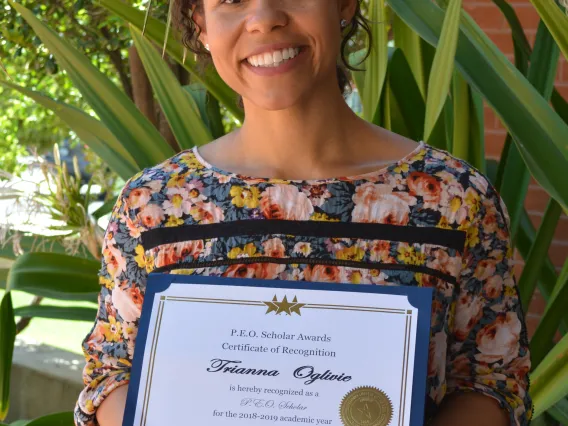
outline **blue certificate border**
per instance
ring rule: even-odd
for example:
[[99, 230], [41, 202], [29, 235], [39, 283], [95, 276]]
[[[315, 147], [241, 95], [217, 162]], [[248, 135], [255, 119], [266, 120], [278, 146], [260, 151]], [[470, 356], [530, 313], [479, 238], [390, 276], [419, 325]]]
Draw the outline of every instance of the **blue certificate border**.
[[126, 403], [123, 426], [134, 426], [134, 420], [139, 389], [142, 373], [142, 367], [151, 316], [151, 311], [156, 295], [168, 289], [171, 283], [219, 285], [227, 286], [259, 287], [289, 289], [315, 290], [406, 295], [410, 304], [418, 310], [418, 319], [416, 339], [411, 411], [410, 418], [410, 426], [422, 426], [424, 419], [426, 392], [426, 387], [415, 386], [416, 383], [426, 383], [429, 348], [431, 309], [433, 289], [404, 286], [390, 286], [305, 282], [230, 278], [220, 277], [207, 277], [190, 275], [163, 273], [152, 273], [148, 275], [146, 290], [133, 358], [130, 382]]

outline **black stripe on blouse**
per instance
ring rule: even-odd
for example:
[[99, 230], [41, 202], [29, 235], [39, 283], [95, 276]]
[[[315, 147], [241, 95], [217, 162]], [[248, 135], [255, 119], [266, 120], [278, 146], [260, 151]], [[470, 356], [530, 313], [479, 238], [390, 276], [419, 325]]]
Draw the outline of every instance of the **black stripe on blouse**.
[[343, 238], [396, 241], [409, 243], [432, 244], [454, 249], [461, 252], [464, 248], [466, 235], [464, 231], [430, 227], [405, 226], [385, 224], [341, 222], [307, 221], [273, 220], [262, 219], [260, 220], [249, 220], [233, 221], [213, 224], [189, 225], [155, 228], [142, 233], [141, 238], [144, 249], [148, 250], [164, 244], [204, 239], [277, 234], [306, 237]]

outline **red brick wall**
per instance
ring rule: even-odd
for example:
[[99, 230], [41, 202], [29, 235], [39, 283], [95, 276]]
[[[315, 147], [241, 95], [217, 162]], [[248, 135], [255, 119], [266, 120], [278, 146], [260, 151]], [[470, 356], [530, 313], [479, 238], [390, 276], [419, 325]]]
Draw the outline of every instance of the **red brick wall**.
[[[506, 20], [500, 11], [491, 0], [464, 0], [464, 8], [507, 56], [512, 60], [514, 55], [511, 33]], [[486, 107], [485, 113], [486, 123], [486, 147], [489, 158], [499, 159], [506, 135], [504, 128], [491, 109]], [[568, 255], [568, 217], [563, 214], [557, 228], [555, 237], [548, 254], [559, 271]], [[525, 205], [535, 226], [539, 225], [549, 198], [533, 179], [531, 183]], [[539, 22], [539, 17], [529, 0], [511, 2], [532, 45]], [[527, 315], [527, 323], [530, 335], [533, 332], [545, 307], [543, 297], [537, 292], [534, 297]], [[568, 100], [568, 64], [561, 54], [562, 59], [557, 72], [556, 86], [563, 96]], [[515, 258], [515, 275], [519, 278], [522, 271], [523, 262], [521, 257], [516, 253]]]

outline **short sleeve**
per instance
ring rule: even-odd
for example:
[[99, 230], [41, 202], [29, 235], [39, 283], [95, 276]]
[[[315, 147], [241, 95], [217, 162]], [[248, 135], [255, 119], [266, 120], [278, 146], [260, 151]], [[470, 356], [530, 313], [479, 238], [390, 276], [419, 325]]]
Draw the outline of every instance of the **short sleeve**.
[[124, 197], [128, 182], [113, 208], [104, 237], [102, 251], [101, 268], [99, 272], [100, 292], [98, 298], [99, 305], [96, 320], [90, 332], [83, 341], [83, 349], [86, 359], [86, 364], [83, 371], [84, 388], [80, 394], [74, 411], [75, 425], [80, 426], [98, 426], [95, 414], [102, 401], [115, 389], [128, 383], [130, 378], [130, 372], [147, 276], [144, 253], [141, 243], [140, 231], [130, 216], [127, 201]]
[[[497, 400], [502, 408], [508, 411], [511, 425], [523, 426], [528, 425], [532, 414], [532, 403], [528, 393], [530, 362], [527, 334], [516, 282], [512, 269], [512, 251], [509, 234], [509, 218], [503, 201], [492, 187], [484, 180], [477, 197], [472, 197], [473, 219], [466, 227], [467, 235], [455, 312], [453, 317], [451, 342], [448, 352], [447, 393], [458, 391], [473, 391], [482, 393]], [[476, 175], [476, 179], [484, 179]]]

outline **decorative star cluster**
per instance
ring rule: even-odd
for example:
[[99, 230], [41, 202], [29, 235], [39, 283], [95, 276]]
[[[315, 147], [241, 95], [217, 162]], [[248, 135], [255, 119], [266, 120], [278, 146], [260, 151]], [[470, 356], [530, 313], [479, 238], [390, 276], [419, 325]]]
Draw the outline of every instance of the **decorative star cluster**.
[[283, 312], [289, 315], [295, 313], [301, 316], [300, 308], [304, 307], [307, 304], [298, 303], [297, 298], [295, 296], [292, 302], [288, 302], [286, 295], [281, 302], [278, 301], [276, 296], [276, 294], [271, 302], [263, 302], [268, 308], [266, 314], [273, 312], [275, 312], [277, 316]]

